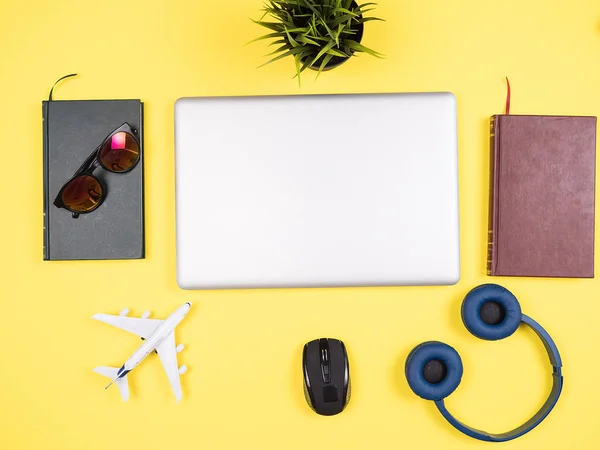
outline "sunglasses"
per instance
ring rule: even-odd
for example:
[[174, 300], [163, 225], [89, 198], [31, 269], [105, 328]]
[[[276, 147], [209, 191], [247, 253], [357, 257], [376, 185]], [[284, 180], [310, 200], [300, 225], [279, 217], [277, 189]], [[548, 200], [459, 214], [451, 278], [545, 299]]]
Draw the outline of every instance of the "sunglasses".
[[54, 201], [56, 207], [66, 209], [71, 212], [73, 218], [78, 218], [80, 214], [90, 213], [99, 207], [105, 199], [107, 191], [99, 179], [94, 176], [93, 172], [99, 167], [114, 173], [125, 173], [131, 171], [139, 161], [140, 155], [140, 149], [139, 142], [136, 136], [138, 132], [127, 123], [123, 123], [120, 127], [111, 132], [102, 142], [88, 157], [82, 165], [75, 173], [72, 178], [63, 185]]

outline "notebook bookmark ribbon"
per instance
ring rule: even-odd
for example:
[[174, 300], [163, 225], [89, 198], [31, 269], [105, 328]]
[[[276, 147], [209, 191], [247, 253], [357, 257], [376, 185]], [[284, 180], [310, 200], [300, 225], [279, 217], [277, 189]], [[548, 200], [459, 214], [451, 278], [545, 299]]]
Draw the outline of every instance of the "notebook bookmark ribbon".
[[505, 114], [508, 115], [510, 114], [511, 92], [511, 89], [509, 81], [507, 77], [505, 77], [506, 79], [507, 87], [506, 106], [505, 110]]
[[56, 81], [52, 87], [50, 92], [49, 95], [49, 99], [47, 100], [52, 101], [53, 99], [53, 93], [54, 89], [59, 82], [65, 79], [70, 77], [77, 76], [76, 72], [72, 74], [69, 74], [62, 77]]

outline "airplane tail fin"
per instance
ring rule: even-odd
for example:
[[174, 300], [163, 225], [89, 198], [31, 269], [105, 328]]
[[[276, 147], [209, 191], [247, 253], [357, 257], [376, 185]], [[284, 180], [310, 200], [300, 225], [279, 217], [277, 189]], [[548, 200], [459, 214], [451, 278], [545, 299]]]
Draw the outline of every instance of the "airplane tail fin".
[[94, 372], [104, 376], [112, 380], [116, 383], [119, 390], [124, 401], [127, 401], [129, 398], [129, 392], [127, 375], [121, 378], [117, 378], [119, 369], [117, 368], [101, 366], [94, 369]]

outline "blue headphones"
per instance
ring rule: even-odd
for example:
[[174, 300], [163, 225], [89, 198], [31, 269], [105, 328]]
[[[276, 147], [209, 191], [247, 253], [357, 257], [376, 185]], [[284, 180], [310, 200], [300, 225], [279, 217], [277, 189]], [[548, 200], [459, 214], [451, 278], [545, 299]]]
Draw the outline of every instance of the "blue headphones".
[[562, 364], [558, 349], [549, 334], [535, 321], [522, 313], [519, 303], [514, 295], [502, 286], [491, 284], [485, 284], [475, 288], [468, 293], [463, 301], [461, 312], [463, 323], [470, 332], [477, 337], [487, 340], [498, 340], [508, 337], [514, 333], [521, 323], [528, 325], [541, 339], [547, 351], [553, 370], [553, 385], [549, 396], [539, 411], [525, 423], [513, 430], [499, 434], [494, 434], [472, 428], [460, 422], [449, 413], [443, 399], [447, 397], [459, 386], [463, 372], [462, 360], [456, 350], [444, 343], [433, 341], [422, 343], [413, 349], [406, 360], [405, 373], [408, 383], [413, 392], [422, 398], [434, 401], [439, 411], [450, 424], [463, 433], [475, 439], [492, 442], [503, 442], [517, 438], [529, 432], [543, 421], [557, 403], [563, 387], [563, 379], [561, 371]]

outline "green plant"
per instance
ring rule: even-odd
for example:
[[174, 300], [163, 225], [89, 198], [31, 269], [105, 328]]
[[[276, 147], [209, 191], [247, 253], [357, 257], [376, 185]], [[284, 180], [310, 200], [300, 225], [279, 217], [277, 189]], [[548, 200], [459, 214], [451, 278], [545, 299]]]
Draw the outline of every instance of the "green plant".
[[[359, 5], [352, 0], [268, 0], [265, 4], [263, 18], [254, 22], [270, 30], [270, 33], [253, 40], [253, 42], [265, 39], [274, 39], [269, 45], [280, 45], [277, 49], [268, 55], [277, 55], [259, 67], [261, 67], [286, 57], [293, 57], [296, 65], [296, 77], [300, 80], [300, 74], [307, 68], [317, 70], [317, 77], [329, 65], [339, 64], [357, 53], [366, 53], [376, 57], [383, 57], [380, 53], [364, 46], [360, 42], [365, 22], [383, 19], [373, 17], [364, 17], [365, 13], [371, 11], [376, 3], [366, 3]], [[275, 21], [263, 21], [267, 16]]]

